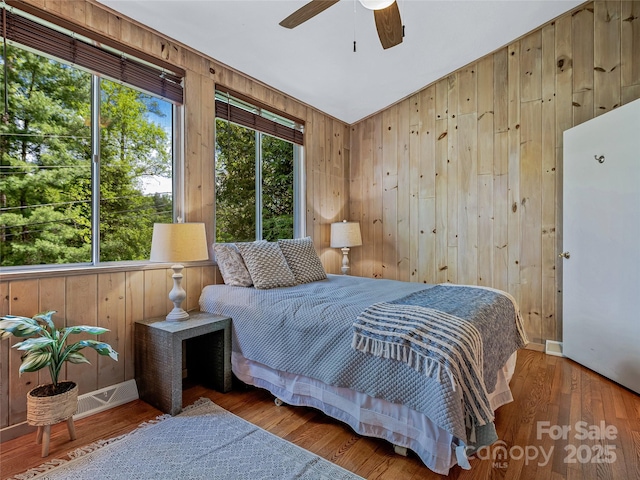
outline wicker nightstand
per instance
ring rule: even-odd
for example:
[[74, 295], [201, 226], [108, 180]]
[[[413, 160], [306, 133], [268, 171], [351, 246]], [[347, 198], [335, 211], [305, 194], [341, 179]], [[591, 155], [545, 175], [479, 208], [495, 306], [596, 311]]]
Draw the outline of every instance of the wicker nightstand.
[[135, 322], [135, 375], [140, 398], [163, 411], [175, 415], [182, 410], [183, 341], [187, 342], [187, 367], [190, 377], [196, 378], [201, 383], [224, 392], [230, 391], [232, 385], [231, 362], [231, 318], [203, 312], [190, 313], [190, 318], [184, 321], [168, 322], [162, 317]]

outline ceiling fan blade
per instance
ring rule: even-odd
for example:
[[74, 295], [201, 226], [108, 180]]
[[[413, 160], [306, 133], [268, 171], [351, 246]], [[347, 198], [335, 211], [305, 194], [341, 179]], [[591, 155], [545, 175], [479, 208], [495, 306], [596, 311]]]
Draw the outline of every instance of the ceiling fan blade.
[[395, 2], [386, 8], [381, 10], [375, 10], [374, 13], [376, 28], [382, 45], [385, 50], [403, 42], [403, 27], [397, 2]]
[[312, 0], [280, 22], [279, 25], [291, 29], [296, 27], [322, 12], [339, 1], [340, 0]]

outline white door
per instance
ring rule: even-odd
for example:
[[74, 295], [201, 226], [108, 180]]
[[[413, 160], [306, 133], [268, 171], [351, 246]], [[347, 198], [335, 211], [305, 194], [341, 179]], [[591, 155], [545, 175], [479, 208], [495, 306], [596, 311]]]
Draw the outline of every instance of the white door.
[[563, 260], [563, 354], [568, 357], [640, 394], [640, 99], [564, 132], [563, 199], [563, 247], [569, 256]]

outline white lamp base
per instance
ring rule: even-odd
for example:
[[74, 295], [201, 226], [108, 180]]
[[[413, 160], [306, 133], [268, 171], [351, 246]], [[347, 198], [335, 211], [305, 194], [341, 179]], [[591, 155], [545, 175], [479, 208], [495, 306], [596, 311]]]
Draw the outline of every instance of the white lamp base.
[[341, 249], [343, 253], [342, 265], [341, 270], [343, 275], [349, 274], [348, 273], [349, 269], [350, 269], [348, 256], [350, 249], [346, 247], [341, 248]]
[[189, 313], [184, 310], [181, 308], [176, 308], [174, 307], [171, 312], [167, 315], [166, 320], [167, 321], [182, 321], [186, 320], [190, 318]]
[[175, 273], [172, 276], [175, 284], [169, 294], [169, 298], [175, 306], [170, 313], [166, 316], [166, 321], [181, 321], [189, 319], [189, 314], [181, 308], [181, 304], [186, 297], [186, 293], [181, 284], [183, 276], [182, 273], [183, 265], [177, 264], [171, 267]]

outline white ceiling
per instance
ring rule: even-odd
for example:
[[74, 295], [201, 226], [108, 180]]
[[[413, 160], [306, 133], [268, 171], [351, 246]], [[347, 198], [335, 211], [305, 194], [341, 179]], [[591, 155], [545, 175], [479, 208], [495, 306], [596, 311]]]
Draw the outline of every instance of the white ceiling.
[[[99, 0], [105, 5], [295, 98], [349, 124], [379, 111], [440, 78], [500, 47], [580, 4], [583, 0], [398, 0], [406, 35], [402, 44], [387, 50], [382, 49], [375, 29], [373, 13], [354, 0], [343, 0], [293, 30], [280, 27], [279, 22], [304, 4], [307, 0]], [[354, 32], [358, 50], [353, 52]]]

